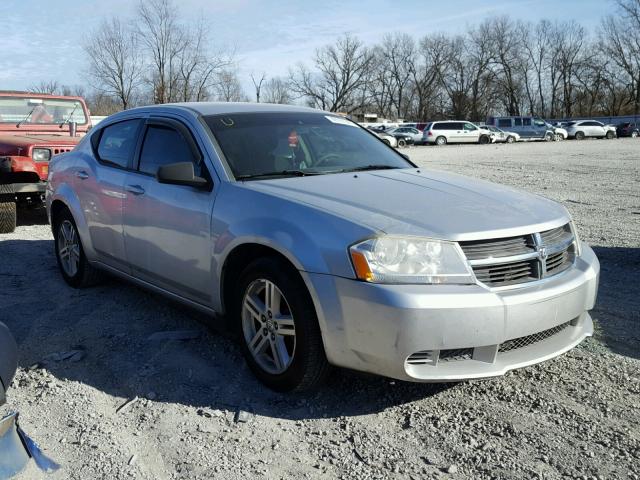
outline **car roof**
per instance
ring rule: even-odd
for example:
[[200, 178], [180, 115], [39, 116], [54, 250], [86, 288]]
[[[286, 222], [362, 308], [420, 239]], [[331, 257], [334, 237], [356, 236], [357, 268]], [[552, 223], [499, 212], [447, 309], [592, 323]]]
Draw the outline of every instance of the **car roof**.
[[155, 109], [172, 109], [176, 108], [183, 109], [188, 109], [204, 116], [213, 115], [239, 113], [279, 112], [321, 113], [331, 113], [308, 107], [289, 105], [262, 103], [240, 102], [184, 102], [180, 103], [174, 103], [154, 105], [133, 109], [128, 111]]

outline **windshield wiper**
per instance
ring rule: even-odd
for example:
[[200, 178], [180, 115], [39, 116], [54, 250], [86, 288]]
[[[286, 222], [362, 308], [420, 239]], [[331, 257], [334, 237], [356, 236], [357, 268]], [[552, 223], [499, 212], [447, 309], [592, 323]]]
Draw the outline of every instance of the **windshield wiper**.
[[400, 167], [387, 165], [380, 165], [373, 164], [369, 165], [357, 167], [345, 169], [340, 170], [340, 172], [352, 172], [361, 171], [376, 170], [397, 169], [402, 167]]
[[75, 112], [79, 104], [76, 102], [73, 109], [71, 111], [67, 118], [60, 122], [59, 127], [60, 128], [62, 128], [65, 124], [69, 123], [70, 120], [72, 116]]
[[300, 177], [305, 176], [320, 175], [325, 172], [318, 172], [298, 170], [282, 170], [282, 171], [243, 175], [239, 175], [234, 178], [237, 180], [245, 180], [263, 178], [282, 176], [282, 177], [291, 176], [298, 176]]
[[35, 107], [28, 113], [26, 117], [21, 120], [16, 124], [16, 128], [20, 128], [21, 125], [29, 119], [35, 110], [37, 106], [33, 106]]

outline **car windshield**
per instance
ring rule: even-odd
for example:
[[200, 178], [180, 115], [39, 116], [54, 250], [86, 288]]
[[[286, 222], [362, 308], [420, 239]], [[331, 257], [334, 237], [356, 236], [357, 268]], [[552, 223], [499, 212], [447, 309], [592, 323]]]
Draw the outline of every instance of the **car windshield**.
[[0, 123], [29, 124], [58, 124], [66, 122], [75, 122], [79, 124], [86, 124], [87, 120], [84, 109], [79, 101], [71, 99], [57, 99], [22, 97], [0, 97]]
[[204, 119], [220, 146], [233, 173], [236, 178], [256, 178], [273, 176], [312, 175], [371, 169], [410, 168], [414, 166], [375, 136], [345, 118], [331, 114], [282, 112], [278, 113], [246, 113], [205, 116]]

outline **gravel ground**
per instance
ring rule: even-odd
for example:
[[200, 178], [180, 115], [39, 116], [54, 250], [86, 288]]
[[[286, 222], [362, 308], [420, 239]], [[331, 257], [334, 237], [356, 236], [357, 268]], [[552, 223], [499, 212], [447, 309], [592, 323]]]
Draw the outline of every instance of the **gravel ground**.
[[[347, 371], [338, 371], [323, 390], [303, 397], [271, 393], [256, 382], [243, 363], [238, 346], [223, 332], [216, 331], [205, 317], [115, 279], [95, 288], [78, 292], [67, 287], [56, 269], [51, 232], [40, 210], [27, 213], [16, 232], [0, 240], [0, 317], [13, 330], [20, 347], [21, 365], [10, 392], [9, 406], [21, 412], [22, 425], [62, 467], [53, 479], [109, 479], [382, 478], [405, 479], [440, 478], [580, 478], [614, 479], [640, 478], [640, 200], [640, 140], [618, 140], [478, 146], [417, 147], [404, 150], [421, 166], [449, 170], [519, 187], [560, 201], [572, 212], [582, 238], [594, 246], [602, 264], [600, 294], [595, 314], [597, 336], [560, 358], [492, 380], [446, 385], [409, 384]], [[157, 331], [189, 330], [188, 341], [160, 341], [148, 338]], [[42, 478], [32, 466], [20, 478]]]

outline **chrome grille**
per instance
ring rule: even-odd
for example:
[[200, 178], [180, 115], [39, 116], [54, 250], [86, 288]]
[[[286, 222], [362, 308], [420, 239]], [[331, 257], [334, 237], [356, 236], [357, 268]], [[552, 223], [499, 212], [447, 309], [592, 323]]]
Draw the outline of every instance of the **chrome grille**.
[[568, 322], [534, 334], [509, 340], [501, 344], [498, 351], [502, 353], [521, 348], [534, 344], [549, 338], [557, 334], [569, 326], [571, 322]]
[[537, 280], [557, 274], [567, 269], [573, 264], [576, 249], [574, 236], [569, 224], [560, 227], [538, 233], [519, 236], [495, 239], [460, 242], [461, 247], [474, 271], [477, 279], [484, 284], [493, 287], [500, 287], [525, 283]]

